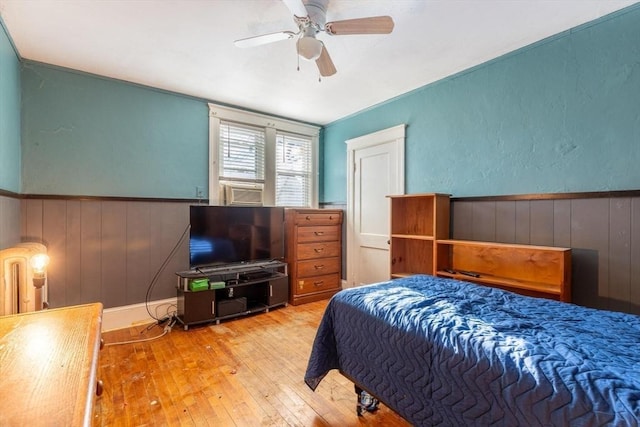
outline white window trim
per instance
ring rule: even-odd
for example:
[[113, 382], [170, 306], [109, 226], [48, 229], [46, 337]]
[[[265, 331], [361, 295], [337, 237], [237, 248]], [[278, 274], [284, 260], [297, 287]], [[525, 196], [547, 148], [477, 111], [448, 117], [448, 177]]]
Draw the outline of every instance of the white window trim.
[[265, 174], [264, 197], [265, 205], [275, 205], [275, 142], [276, 132], [280, 131], [307, 136], [311, 138], [312, 150], [311, 193], [311, 207], [318, 207], [319, 153], [319, 139], [320, 127], [286, 119], [209, 103], [209, 205], [220, 205], [219, 192], [219, 161], [218, 157], [220, 140], [220, 121], [228, 121], [262, 127], [266, 129], [265, 166]]

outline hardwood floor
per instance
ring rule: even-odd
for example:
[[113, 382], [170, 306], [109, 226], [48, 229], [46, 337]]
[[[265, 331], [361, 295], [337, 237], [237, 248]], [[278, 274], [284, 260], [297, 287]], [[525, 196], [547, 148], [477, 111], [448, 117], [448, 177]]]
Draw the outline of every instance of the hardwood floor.
[[333, 370], [313, 393], [302, 380], [317, 326], [326, 306], [326, 300], [303, 305], [283, 307], [270, 312], [210, 325], [191, 327], [186, 332], [179, 324], [160, 339], [141, 343], [108, 346], [114, 342], [152, 337], [164, 332], [159, 326], [147, 331], [145, 326], [109, 332], [103, 335], [106, 345], [100, 356], [99, 377], [104, 382], [104, 393], [96, 400], [94, 426], [369, 426], [409, 426], [406, 421], [381, 404], [379, 411], [358, 417], [355, 412], [356, 397], [352, 383]]

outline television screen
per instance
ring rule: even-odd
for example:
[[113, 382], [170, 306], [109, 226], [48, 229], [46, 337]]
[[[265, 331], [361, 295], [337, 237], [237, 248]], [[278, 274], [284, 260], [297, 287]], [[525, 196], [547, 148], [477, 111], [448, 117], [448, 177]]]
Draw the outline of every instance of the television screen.
[[284, 207], [211, 206], [190, 206], [190, 264], [191, 268], [233, 263], [278, 259], [284, 259]]

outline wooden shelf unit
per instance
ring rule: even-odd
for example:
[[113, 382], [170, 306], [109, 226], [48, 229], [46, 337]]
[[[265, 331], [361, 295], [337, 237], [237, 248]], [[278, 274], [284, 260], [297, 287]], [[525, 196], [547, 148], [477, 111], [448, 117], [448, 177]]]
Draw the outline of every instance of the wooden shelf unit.
[[449, 195], [433, 193], [428, 194], [398, 195], [389, 196], [391, 208], [391, 220], [390, 253], [391, 265], [390, 270], [392, 278], [403, 277], [418, 273], [435, 275], [436, 257], [435, 243], [437, 239], [447, 238], [449, 234], [449, 214], [450, 204]]
[[[571, 249], [566, 248], [526, 245], [443, 239], [436, 241], [437, 275], [500, 288], [527, 295], [548, 298], [567, 302], [571, 302]], [[480, 277], [469, 276], [460, 272], [475, 273]], [[454, 273], [446, 271], [451, 269]]]

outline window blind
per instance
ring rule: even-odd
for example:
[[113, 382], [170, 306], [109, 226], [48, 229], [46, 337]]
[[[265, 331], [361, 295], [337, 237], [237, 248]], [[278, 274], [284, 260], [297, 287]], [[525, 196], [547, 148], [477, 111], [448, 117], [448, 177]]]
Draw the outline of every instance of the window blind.
[[220, 156], [220, 179], [229, 180], [237, 180], [263, 183], [265, 178], [265, 132], [264, 128], [230, 122], [220, 121], [220, 142], [219, 146]]
[[283, 206], [309, 207], [311, 204], [312, 142], [310, 137], [303, 136], [278, 132], [276, 135], [276, 205]]

